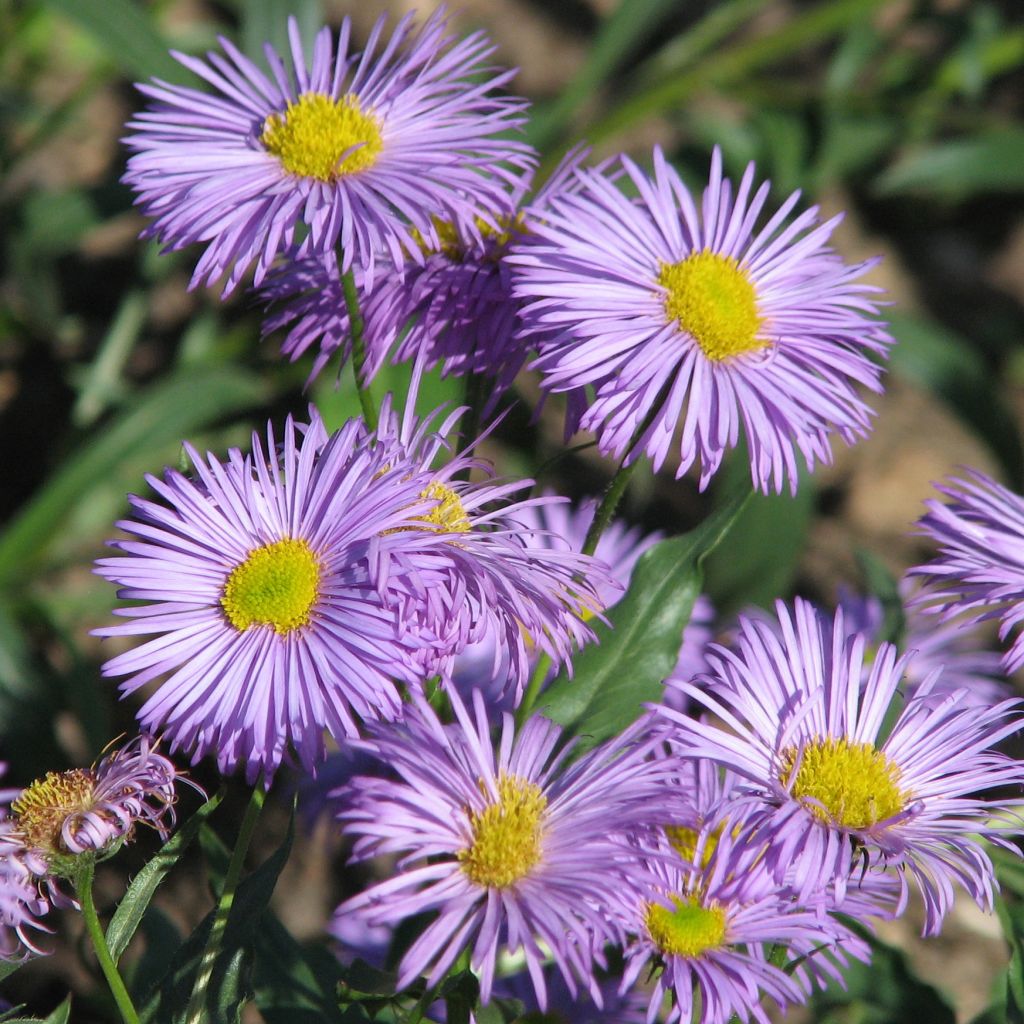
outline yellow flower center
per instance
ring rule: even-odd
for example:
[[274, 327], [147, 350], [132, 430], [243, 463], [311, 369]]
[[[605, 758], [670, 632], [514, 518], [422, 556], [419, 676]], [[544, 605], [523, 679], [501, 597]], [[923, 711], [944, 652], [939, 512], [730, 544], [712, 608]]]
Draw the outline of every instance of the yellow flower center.
[[516, 776], [502, 773], [497, 780], [498, 800], [481, 810], [469, 813], [473, 837], [471, 845], [457, 854], [463, 871], [476, 885], [505, 889], [528, 874], [541, 857], [542, 824], [548, 801], [538, 786]]
[[266, 118], [260, 140], [266, 149], [277, 157], [286, 171], [295, 175], [330, 182], [342, 176], [362, 171], [374, 165], [383, 148], [379, 120], [362, 110], [356, 97], [350, 93], [336, 100], [319, 93], [309, 92], [301, 95], [295, 103], [289, 102], [284, 114], [274, 113]]
[[767, 342], [758, 335], [763, 322], [758, 313], [755, 288], [735, 259], [704, 250], [693, 254], [678, 263], [661, 265], [656, 282], [665, 290], [664, 307], [668, 319], [677, 321], [681, 329], [693, 337], [709, 361], [718, 362], [762, 348]]
[[320, 579], [320, 566], [314, 553], [304, 540], [286, 539], [256, 549], [228, 575], [220, 601], [227, 619], [240, 632], [254, 625], [269, 625], [279, 634], [284, 635], [309, 623], [311, 610], [317, 598]]
[[672, 910], [656, 903], [648, 903], [646, 909], [646, 926], [651, 939], [663, 954], [684, 957], [696, 957], [708, 950], [720, 947], [724, 943], [727, 923], [724, 909], [713, 903], [709, 906], [703, 906], [695, 895], [684, 896], [672, 895], [671, 900], [674, 905]]
[[85, 812], [92, 806], [95, 779], [91, 771], [84, 769], [75, 769], [63, 773], [51, 772], [33, 782], [11, 805], [17, 829], [23, 834], [28, 845], [53, 853], [69, 853], [61, 835], [62, 826], [71, 814]]
[[[493, 247], [488, 251], [490, 258], [500, 258], [511, 241], [526, 233], [525, 216], [521, 212], [511, 216], [497, 217], [497, 229], [479, 216], [474, 219], [483, 242], [493, 241]], [[412, 229], [411, 235], [423, 252], [437, 251], [453, 262], [460, 262], [465, 258], [468, 246], [453, 223], [434, 216], [431, 221], [437, 233], [439, 245], [435, 246], [427, 241], [418, 229]]]
[[[671, 825], [665, 827], [665, 832], [670, 844], [687, 864], [692, 864], [696, 855], [699, 833], [694, 829], [684, 826]], [[716, 849], [726, 823], [722, 822], [705, 840], [702, 851], [700, 864], [702, 868], [707, 866]], [[739, 830], [734, 829], [734, 835]]]
[[414, 529], [432, 530], [436, 532], [451, 532], [462, 533], [469, 532], [472, 526], [462, 502], [454, 490], [438, 482], [432, 482], [419, 495], [422, 500], [437, 500], [436, 506], [424, 515], [415, 518], [426, 525]]
[[[836, 739], [817, 740], [804, 748], [791, 790], [795, 798], [806, 802], [807, 809], [821, 822], [847, 829], [864, 829], [899, 813], [910, 799], [910, 794], [900, 790], [900, 769], [870, 743], [851, 743], [846, 738]], [[784, 753], [781, 782], [788, 786], [797, 758], [796, 748]]]

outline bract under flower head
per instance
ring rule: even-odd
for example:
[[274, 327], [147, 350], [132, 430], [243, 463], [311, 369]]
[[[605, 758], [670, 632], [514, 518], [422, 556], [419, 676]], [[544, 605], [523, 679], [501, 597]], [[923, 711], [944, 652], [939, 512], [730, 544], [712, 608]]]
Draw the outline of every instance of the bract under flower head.
[[742, 618], [733, 651], [718, 647], [711, 655], [712, 672], [705, 690], [681, 684], [691, 697], [718, 716], [730, 731], [664, 709], [693, 755], [708, 758], [743, 776], [751, 790], [777, 809], [773, 827], [779, 836], [767, 856], [779, 879], [791, 877], [802, 899], [832, 883], [841, 894], [849, 880], [855, 853], [864, 856], [869, 865], [886, 864], [917, 882], [926, 903], [926, 933], [936, 932], [953, 899], [952, 882], [958, 881], [983, 909], [991, 907], [994, 868], [979, 839], [1005, 844], [1006, 827], [993, 823], [993, 805], [979, 794], [1008, 785], [1018, 792], [1024, 780], [1024, 766], [991, 748], [1019, 729], [1017, 700], [986, 707], [973, 706], [964, 690], [933, 697], [936, 676], [923, 681], [907, 702], [888, 735], [881, 734], [884, 721], [907, 664], [888, 643], [880, 646], [869, 671], [864, 670], [865, 639], [860, 633], [851, 637], [839, 612], [833, 621], [806, 602], [798, 600], [792, 613], [781, 601], [777, 606], [778, 623]]
[[599, 594], [622, 590], [601, 560], [538, 543], [517, 518], [525, 508], [558, 502], [553, 496], [511, 502], [509, 497], [533, 484], [529, 479], [505, 483], [468, 481], [469, 469], [491, 476], [492, 466], [468, 453], [480, 439], [472, 439], [467, 449], [438, 468], [435, 463], [464, 410], [454, 410], [435, 427], [437, 413], [421, 421], [414, 413], [418, 371], [403, 415], [396, 413], [387, 398], [382, 405], [379, 428], [367, 441], [392, 467], [401, 467], [407, 481], [418, 481], [418, 497], [434, 506], [395, 536], [389, 555], [412, 576], [428, 572], [435, 585], [403, 596], [399, 617], [406, 628], [444, 639], [422, 664], [425, 674], [451, 675], [452, 659], [472, 643], [495, 637], [495, 666], [504, 658], [509, 668], [508, 684], [518, 696], [527, 679], [533, 652], [544, 652], [557, 664], [568, 661], [576, 647], [594, 636], [587, 620], [604, 609]]
[[289, 20], [290, 53], [283, 59], [268, 46], [269, 77], [223, 37], [223, 53], [209, 52], [206, 61], [175, 53], [176, 58], [213, 88], [214, 94], [159, 82], [138, 87], [154, 103], [130, 122], [126, 143], [133, 151], [124, 180], [135, 189], [141, 208], [155, 221], [148, 231], [174, 250], [197, 241], [208, 245], [193, 274], [193, 284], [211, 282], [227, 272], [226, 292], [235, 288], [255, 260], [257, 285], [278, 253], [291, 246], [299, 224], [306, 228], [301, 255], [341, 248], [343, 270], [356, 263], [372, 278], [375, 259], [386, 253], [398, 265], [404, 252], [422, 260], [416, 237], [438, 243], [433, 217], [447, 218], [472, 235], [478, 216], [487, 221], [504, 206], [504, 176], [531, 163], [529, 147], [500, 137], [522, 124], [523, 101], [497, 94], [512, 72], [494, 73], [484, 62], [494, 48], [479, 31], [459, 41], [448, 35], [446, 15], [438, 10], [414, 33], [411, 16], [402, 19], [386, 40], [384, 19], [377, 20], [362, 54], [350, 52], [351, 22], [346, 18], [336, 41], [327, 27], [318, 32], [308, 64], [296, 19]]
[[[512, 244], [529, 234], [553, 197], [576, 184], [572, 172], [583, 153], [573, 152], [526, 205], [532, 174], [522, 175], [509, 184], [506, 209], [495, 209], [491, 223], [479, 219], [471, 235], [453, 223], [434, 218], [438, 242], [420, 241], [426, 257], [379, 269], [369, 287], [365, 275], [356, 275], [364, 326], [365, 361], [362, 371], [370, 381], [387, 359], [394, 365], [421, 359], [428, 370], [441, 363], [446, 374], [486, 377], [485, 411], [491, 409], [516, 376], [538, 339], [532, 336], [519, 317], [519, 302], [512, 293], [512, 273], [506, 257]], [[337, 351], [343, 363], [350, 355], [351, 330], [335, 259], [290, 260], [270, 274], [259, 293], [264, 302], [282, 304], [265, 320], [263, 334], [288, 327], [281, 351], [293, 361], [312, 347], [319, 348], [309, 380], [314, 379]]]
[[[117, 610], [129, 622], [96, 631], [102, 636], [156, 636], [105, 663], [105, 675], [130, 677], [121, 687], [125, 695], [158, 678], [164, 681], [138, 712], [145, 730], [161, 730], [174, 748], [190, 749], [196, 759], [213, 752], [223, 773], [243, 764], [250, 782], [263, 771], [267, 783], [290, 747], [309, 771], [324, 755], [324, 729], [339, 739], [357, 732], [356, 719], [398, 717], [402, 703], [394, 680], [416, 685], [421, 677], [414, 664], [428, 638], [403, 630], [391, 606], [408, 582], [396, 568], [379, 588], [374, 570], [401, 529], [431, 507], [405, 469], [390, 466], [386, 452], [365, 445], [362, 424], [352, 421], [329, 439], [316, 414], [308, 429], [287, 420], [280, 448], [270, 428], [265, 443], [255, 434], [251, 456], [233, 450], [226, 463], [185, 446], [196, 472], [194, 480], [168, 469], [163, 480], [147, 478], [160, 501], [131, 498], [135, 518], [119, 524], [133, 539], [111, 542], [123, 555], [98, 561], [97, 573], [120, 585], [119, 597], [147, 603]], [[425, 569], [416, 586], [429, 586], [431, 578]]]
[[[516, 294], [528, 304], [522, 314], [529, 328], [547, 333], [534, 366], [542, 372], [544, 389], [570, 394], [568, 429], [594, 430], [601, 451], [633, 461], [645, 452], [659, 468], [680, 429], [678, 477], [698, 461], [702, 489], [717, 469], [726, 450], [738, 445], [741, 427], [749, 450], [753, 482], [761, 491], [781, 491], [786, 481], [796, 493], [799, 451], [808, 468], [831, 459], [829, 437], [836, 432], [849, 443], [868, 433], [872, 412], [857, 393], [860, 387], [880, 392], [880, 370], [874, 359], [885, 354], [891, 340], [873, 316], [872, 287], [856, 281], [871, 264], [846, 267], [827, 243], [838, 218], [817, 226], [815, 208], [786, 223], [799, 197], [794, 193], [759, 231], [754, 229], [770, 191], [767, 182], [754, 192], [754, 167], [749, 165], [734, 195], [716, 150], [700, 209], [679, 177], [656, 148], [653, 180], [625, 156], [621, 166], [640, 195], [633, 200], [598, 171], [577, 170], [580, 186], [553, 199], [549, 215], [508, 259], [517, 266]], [[592, 387], [593, 400], [580, 397]]]
[[940, 553], [933, 561], [909, 571], [925, 581], [916, 603], [926, 610], [941, 612], [947, 620], [976, 621], [984, 619], [999, 619], [1001, 639], [1015, 638], [1003, 661], [1008, 673], [1017, 671], [1024, 663], [1024, 634], [1019, 630], [1024, 619], [1024, 499], [978, 470], [968, 470], [964, 478], [955, 478], [937, 488], [949, 501], [927, 500], [927, 512], [918, 523], [920, 531], [940, 544]]
[[464, 949], [471, 948], [471, 965], [479, 974], [483, 1001], [490, 999], [498, 948], [522, 949], [541, 1007], [547, 1005], [542, 963], [550, 955], [574, 996], [580, 983], [601, 999], [592, 971], [605, 942], [622, 939], [616, 920], [646, 893], [644, 872], [635, 868], [626, 834], [650, 834], [659, 813], [671, 813], [669, 780], [679, 762], [648, 757], [659, 740], [646, 725], [637, 726], [566, 767], [560, 727], [535, 714], [518, 732], [510, 715], [503, 715], [499, 743], [493, 745], [484, 699], [476, 692], [471, 711], [452, 693], [455, 723], [444, 727], [427, 703], [418, 699], [402, 723], [388, 729], [372, 728], [369, 746], [399, 779], [359, 778], [340, 795], [344, 802], [340, 817], [348, 834], [355, 835], [354, 858], [391, 853], [400, 856], [398, 874], [346, 902], [338, 910], [339, 921], [354, 913], [372, 924], [395, 922], [432, 910], [438, 914], [407, 951], [400, 966], [399, 985], [403, 987], [423, 972], [434, 985]]

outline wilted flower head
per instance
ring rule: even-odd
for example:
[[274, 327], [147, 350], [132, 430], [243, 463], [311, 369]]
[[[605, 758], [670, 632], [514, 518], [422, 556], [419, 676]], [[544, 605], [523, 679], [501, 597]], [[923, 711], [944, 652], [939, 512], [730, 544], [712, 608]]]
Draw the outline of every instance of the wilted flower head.
[[155, 829], [162, 839], [166, 839], [175, 821], [176, 783], [181, 777], [170, 760], [158, 753], [149, 737], [140, 736], [105, 756], [91, 768], [48, 773], [21, 792], [11, 804], [11, 821], [16, 834], [26, 845], [50, 860], [85, 854], [105, 854], [133, 836], [136, 825], [142, 823]]
[[778, 624], [742, 618], [733, 650], [718, 648], [711, 654], [712, 674], [707, 691], [681, 684], [691, 697], [716, 715], [729, 730], [664, 709], [692, 755], [709, 758], [743, 777], [749, 789], [777, 809], [773, 826], [778, 835], [766, 857], [778, 880], [791, 879], [802, 900], [831, 883], [842, 896], [858, 855], [868, 867], [892, 866], [905, 884], [908, 876], [915, 880], [926, 902], [925, 933], [935, 933], [953, 900], [953, 882], [961, 884], [982, 908], [992, 907], [993, 867], [980, 839], [1003, 844], [1007, 826], [992, 822], [994, 803], [978, 794], [1008, 786], [1013, 796], [998, 805], [1019, 805], [1024, 766], [991, 748], [1020, 728], [1017, 700], [986, 707], [973, 706], [964, 691], [935, 694], [936, 674], [919, 684], [886, 736], [882, 727], [907, 666], [890, 643], [881, 645], [868, 672], [864, 671], [865, 640], [861, 634], [850, 636], [840, 611], [832, 621], [809, 603], [798, 600], [792, 612], [781, 601], [776, 605]]
[[[121, 689], [126, 696], [152, 680], [164, 679], [137, 714], [145, 730], [161, 730], [175, 748], [193, 750], [194, 760], [213, 752], [223, 773], [243, 764], [251, 782], [263, 771], [267, 783], [290, 748], [308, 771], [325, 756], [324, 729], [339, 739], [357, 733], [357, 719], [394, 718], [402, 711], [396, 680], [415, 686], [422, 676], [415, 663], [429, 637], [405, 631], [389, 601], [407, 584], [397, 568], [379, 582], [376, 568], [410, 523], [430, 508], [404, 467], [392, 467], [382, 446], [367, 446], [362, 423], [354, 420], [329, 438], [315, 413], [309, 428], [287, 421], [280, 445], [269, 427], [266, 444], [255, 434], [249, 456], [233, 449], [226, 462], [186, 446], [195, 477], [167, 469], [163, 480], [147, 477], [159, 500], [130, 499], [136, 517], [118, 524], [132, 539], [111, 542], [124, 553], [98, 561], [96, 572], [120, 586], [119, 597], [147, 603], [116, 610], [128, 622], [96, 631], [102, 636], [156, 636], [111, 660], [103, 668], [105, 676], [129, 676]], [[430, 573], [422, 569], [416, 587], [430, 587]]]
[[[878, 357], [883, 356], [892, 340], [874, 319], [873, 287], [856, 282], [871, 263], [846, 267], [827, 243], [838, 217], [818, 226], [814, 207], [786, 223], [799, 195], [792, 195], [760, 230], [755, 227], [769, 194], [767, 182], [754, 192], [754, 166], [749, 165], [734, 195], [716, 148], [708, 184], [699, 205], [657, 148], [653, 180], [625, 156], [620, 164], [640, 197], [632, 199], [598, 171], [576, 170], [580, 187], [559, 194], [527, 244], [509, 258], [518, 267], [516, 293], [528, 304], [522, 313], [529, 328], [548, 333], [534, 366], [542, 372], [544, 389], [570, 394], [568, 429], [594, 430], [601, 451], [634, 460], [646, 452], [658, 468], [680, 428], [678, 476], [699, 461], [703, 488], [744, 432], [754, 485], [763, 491], [797, 488], [798, 451], [808, 468], [831, 459], [829, 438], [834, 432], [850, 443], [868, 432], [872, 412], [857, 392], [863, 387], [880, 392]], [[593, 388], [593, 400], [581, 398], [584, 388]]]
[[920, 531], [940, 544], [939, 557], [909, 571], [925, 580], [917, 603], [927, 610], [941, 612], [946, 619], [971, 622], [987, 619], [999, 619], [1001, 639], [1015, 638], [1003, 661], [1008, 672], [1014, 672], [1024, 664], [1024, 634], [1019, 630], [1024, 618], [1024, 499], [981, 472], [971, 468], [963, 478], [954, 478], [936, 489], [950, 500], [944, 503], [933, 499], [926, 501], [927, 512], [918, 523]]
[[435, 216], [450, 220], [474, 236], [478, 216], [486, 223], [505, 208], [504, 177], [530, 163], [529, 148], [500, 136], [522, 124], [523, 101], [497, 94], [513, 73], [492, 71], [484, 62], [494, 49], [482, 32], [457, 40], [447, 34], [447, 16], [439, 10], [415, 33], [408, 15], [386, 39], [384, 18], [377, 21], [361, 54], [350, 51], [352, 24], [345, 18], [336, 41], [328, 27], [318, 32], [308, 64], [295, 18], [289, 21], [290, 52], [284, 59], [266, 46], [270, 77], [222, 37], [223, 54], [211, 52], [205, 61], [176, 53], [177, 59], [214, 89], [213, 94], [159, 82], [139, 87], [154, 103], [132, 121], [126, 143], [133, 151], [124, 180], [134, 188], [143, 211], [155, 220], [149, 231], [173, 250], [194, 242], [209, 243], [193, 274], [193, 283], [210, 282], [228, 272], [226, 291], [234, 288], [255, 260], [258, 285], [277, 253], [291, 247], [300, 223], [307, 231], [300, 254], [323, 253], [339, 246], [343, 269], [358, 263], [372, 277], [375, 260], [384, 252], [398, 265], [405, 253], [422, 260], [417, 237], [436, 246]]
[[650, 832], [661, 814], [671, 814], [669, 778], [675, 764], [648, 756], [659, 740], [646, 726], [636, 726], [569, 765], [559, 726], [535, 714], [517, 731], [510, 714], [503, 715], [499, 740], [494, 744], [482, 696], [475, 694], [471, 711], [452, 693], [455, 722], [445, 727], [425, 701], [417, 700], [402, 723], [387, 729], [372, 728], [369, 747], [395, 771], [399, 779], [359, 779], [342, 795], [347, 804], [339, 815], [347, 833], [356, 836], [354, 856], [398, 855], [397, 874], [341, 905], [338, 919], [354, 913], [371, 923], [393, 923], [431, 910], [438, 913], [404, 955], [398, 976], [403, 988], [423, 972], [434, 985], [464, 949], [471, 949], [470, 964], [479, 974], [483, 1001], [490, 999], [499, 948], [522, 949], [541, 1007], [547, 1003], [542, 964], [551, 956], [574, 995], [580, 982], [600, 999], [593, 972], [604, 943], [622, 938], [616, 920], [644, 894], [644, 875], [633, 858], [627, 834]]

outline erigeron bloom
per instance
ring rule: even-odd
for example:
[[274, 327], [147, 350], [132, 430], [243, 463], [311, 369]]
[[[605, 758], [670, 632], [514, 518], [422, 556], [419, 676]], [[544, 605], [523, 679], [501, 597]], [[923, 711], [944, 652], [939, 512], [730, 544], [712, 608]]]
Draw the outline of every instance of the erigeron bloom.
[[945, 619], [971, 622], [998, 618], [1000, 640], [1014, 639], [1003, 660], [1007, 672], [1016, 672], [1024, 663], [1024, 632], [1019, 631], [1024, 618], [1024, 499], [977, 469], [967, 469], [964, 475], [936, 488], [947, 500], [927, 500], [927, 512], [918, 523], [919, 531], [939, 543], [939, 554], [927, 563], [909, 570], [925, 582], [917, 601], [924, 610], [941, 612]]
[[[848, 886], [854, 864], [891, 867], [899, 876], [905, 901], [909, 878], [919, 887], [925, 902], [925, 934], [936, 933], [952, 903], [956, 882], [984, 909], [991, 909], [995, 874], [983, 841], [1010, 846], [1005, 837], [1011, 825], [993, 820], [994, 810], [1019, 806], [1024, 766], [991, 748], [1020, 729], [1017, 700], [978, 707], [963, 690], [936, 694], [937, 672], [919, 684], [886, 734], [882, 727], [908, 664], [889, 643], [880, 645], [869, 670], [865, 671], [865, 638], [849, 634], [840, 611], [832, 619], [799, 599], [791, 611], [782, 601], [776, 605], [778, 623], [742, 618], [733, 648], [714, 648], [707, 688], [680, 684], [693, 700], [717, 716], [725, 728], [662, 708], [658, 712], [675, 723], [679, 740], [692, 756], [709, 758], [744, 778], [748, 789], [776, 808], [772, 828], [778, 833], [766, 856], [778, 880], [790, 879], [801, 900], [831, 884], [840, 898]], [[997, 799], [990, 791], [1008, 790]]]
[[[906, 667], [906, 683], [912, 693], [917, 684], [941, 669], [932, 692], [944, 694], [962, 688], [972, 703], [991, 704], [1011, 696], [1013, 692], [1003, 673], [1001, 655], [987, 646], [984, 634], [971, 623], [955, 620], [939, 621], [915, 600], [918, 589], [911, 578], [905, 577], [899, 585], [904, 621], [904, 631], [901, 647], [913, 655]], [[885, 607], [879, 598], [871, 595], [858, 595], [844, 588], [839, 593], [838, 606], [843, 610], [845, 623], [850, 633], [863, 633], [870, 652], [881, 640], [886, 623]]]
[[[167, 468], [163, 478], [146, 477], [158, 500], [131, 497], [133, 518], [117, 524], [130, 538], [110, 542], [122, 554], [98, 561], [96, 572], [119, 586], [119, 598], [141, 602], [115, 611], [128, 621], [96, 631], [103, 637], [150, 637], [105, 663], [104, 675], [129, 677], [120, 686], [125, 697], [154, 680], [162, 680], [137, 713], [144, 731], [163, 733], [173, 750], [191, 750], [193, 761], [212, 753], [225, 774], [242, 764], [250, 783], [263, 771], [267, 784], [290, 749], [307, 771], [325, 757], [324, 729], [340, 740], [357, 732], [357, 720], [398, 717], [402, 701], [394, 680], [416, 685], [421, 677], [413, 662], [425, 641], [423, 635], [402, 634], [391, 604], [405, 583], [398, 569], [378, 586], [375, 567], [411, 519], [431, 509], [403, 467], [391, 467], [382, 448], [367, 447], [362, 422], [353, 420], [329, 438], [315, 413], [308, 429], [288, 419], [279, 441], [269, 426], [266, 443], [254, 433], [251, 455], [232, 449], [226, 461], [186, 446], [194, 477]], [[415, 585], [430, 585], [429, 572], [423, 572]]]
[[88, 854], [106, 855], [133, 838], [138, 823], [152, 827], [162, 839], [167, 839], [175, 822], [176, 783], [181, 777], [170, 760], [157, 752], [155, 743], [146, 736], [139, 736], [103, 757], [91, 768], [48, 773], [21, 792], [11, 803], [11, 821], [16, 835], [29, 847], [51, 861]]
[[154, 742], [142, 735], [106, 755], [90, 768], [48, 773], [23, 790], [6, 790], [0, 793], [0, 947], [0, 960], [17, 961], [47, 952], [38, 945], [37, 933], [50, 933], [44, 919], [52, 907], [76, 907], [63, 882], [74, 874], [76, 857], [107, 857], [133, 838], [138, 823], [151, 827], [165, 840], [175, 822], [176, 783], [182, 778], [168, 759], [156, 751]]
[[601, 961], [603, 945], [622, 939], [616, 921], [645, 894], [645, 874], [637, 863], [628, 836], [649, 833], [661, 814], [671, 814], [671, 774], [678, 765], [671, 759], [649, 757], [660, 739], [644, 722], [570, 763], [560, 727], [536, 714], [517, 730], [509, 713], [501, 716], [500, 736], [493, 742], [485, 702], [477, 692], [469, 709], [454, 692], [450, 695], [456, 721], [446, 727], [424, 700], [417, 698], [403, 722], [385, 729], [372, 726], [368, 746], [398, 777], [357, 779], [347, 788], [339, 817], [347, 833], [355, 837], [354, 859], [384, 854], [398, 857], [394, 875], [345, 902], [337, 911], [337, 921], [354, 913], [370, 923], [394, 923], [428, 912], [437, 913], [405, 953], [399, 968], [400, 989], [426, 973], [428, 986], [437, 983], [465, 949], [480, 980], [482, 1001], [490, 1000], [499, 950], [522, 951], [541, 1008], [547, 1005], [543, 964], [552, 959], [574, 996], [581, 984], [597, 1000], [601, 999], [593, 965]]
[[749, 449], [752, 480], [760, 491], [797, 490], [799, 453], [808, 468], [831, 460], [830, 439], [834, 433], [850, 443], [869, 432], [872, 412], [859, 391], [881, 391], [879, 360], [892, 341], [875, 318], [874, 288], [859, 281], [872, 262], [846, 266], [827, 243], [839, 217], [818, 225], [815, 207], [788, 221], [799, 196], [794, 193], [758, 227], [770, 188], [766, 182], [754, 191], [754, 167], [750, 164], [736, 189], [723, 177], [720, 152], [714, 151], [709, 182], [698, 204], [658, 148], [654, 151], [654, 179], [624, 156], [620, 165], [639, 198], [630, 198], [601, 171], [576, 170], [580, 187], [557, 195], [529, 240], [508, 258], [517, 266], [516, 294], [526, 303], [522, 314], [529, 328], [546, 333], [535, 362], [545, 390], [570, 395], [567, 433], [580, 428], [595, 431], [600, 451], [632, 461], [646, 453], [658, 469], [680, 431], [678, 477], [698, 462], [702, 489], [742, 434]]
[[[699, 772], [692, 827], [675, 826], [665, 831], [677, 856], [666, 857], [666, 844], [656, 850], [646, 867], [659, 879], [659, 893], [633, 905], [623, 927], [634, 936], [625, 948], [626, 963], [621, 985], [624, 992], [655, 971], [649, 994], [647, 1021], [688, 1022], [692, 1017], [694, 1000], [699, 998], [701, 1024], [724, 1024], [734, 1016], [767, 1024], [769, 1017], [761, 1001], [767, 996], [781, 1007], [804, 1002], [814, 982], [836, 977], [849, 956], [868, 959], [867, 946], [829, 914], [822, 902], [800, 902], [789, 887], [771, 876], [765, 852], [773, 837], [764, 812], [741, 796], [738, 803], [727, 802], [729, 779], [724, 790], [718, 783], [700, 799], [700, 780], [718, 772], [716, 766]], [[768, 951], [785, 949], [787, 962], [801, 962], [793, 971], [771, 959]]]
[[302, 255], [340, 249], [343, 270], [358, 264], [371, 278], [375, 262], [383, 253], [399, 264], [406, 254], [423, 259], [416, 237], [438, 244], [433, 217], [443, 217], [473, 235], [478, 217], [490, 224], [505, 202], [505, 179], [528, 166], [532, 158], [526, 145], [502, 137], [523, 125], [524, 102], [499, 92], [513, 74], [486, 65], [494, 47], [480, 31], [458, 40], [447, 33], [447, 16], [440, 9], [415, 32], [411, 15], [402, 19], [388, 38], [383, 17], [377, 21], [361, 54], [351, 48], [352, 23], [346, 18], [336, 39], [328, 27], [318, 32], [308, 61], [295, 18], [288, 20], [290, 51], [284, 58], [266, 46], [269, 76], [225, 38], [205, 61], [177, 53], [175, 57], [214, 91], [208, 92], [158, 81], [138, 87], [153, 102], [130, 123], [126, 144], [133, 151], [124, 180], [136, 191], [138, 205], [154, 221], [147, 231], [173, 250], [195, 242], [207, 244], [191, 279], [195, 285], [227, 275], [225, 292], [235, 288], [253, 262], [258, 285], [277, 254], [291, 247], [302, 227]]
[[388, 396], [381, 406], [379, 428], [367, 437], [367, 445], [419, 486], [418, 497], [434, 507], [414, 521], [416, 525], [396, 532], [388, 554], [412, 579], [424, 576], [434, 581], [395, 606], [401, 628], [441, 639], [440, 647], [430, 649], [421, 663], [425, 675], [438, 674], [449, 679], [455, 657], [471, 644], [494, 637], [494, 667], [508, 665], [507, 685], [518, 697], [527, 680], [535, 653], [547, 654], [554, 664], [567, 663], [578, 646], [594, 638], [588, 620], [603, 611], [602, 595], [622, 591], [602, 560], [543, 544], [542, 532], [524, 526], [519, 518], [524, 509], [562, 501], [554, 496], [515, 500], [517, 494], [533, 485], [529, 479], [500, 482], [492, 478], [493, 467], [472, 453], [481, 438], [472, 438], [460, 454], [453, 456], [449, 440], [465, 410], [436, 411], [421, 420], [414, 411], [420, 373], [417, 369], [403, 413], [395, 411]]
[[[524, 174], [509, 184], [505, 208], [495, 211], [493, 224], [480, 220], [471, 233], [435, 216], [436, 243], [420, 239], [425, 258], [377, 268], [369, 285], [365, 274], [356, 273], [365, 344], [364, 380], [372, 380], [384, 363], [400, 364], [422, 359], [427, 370], [442, 364], [444, 374], [481, 376], [488, 381], [482, 400], [489, 410], [515, 378], [535, 342], [519, 317], [519, 302], [512, 294], [512, 271], [506, 258], [512, 244], [529, 234], [553, 197], [576, 181], [571, 172], [581, 155], [574, 152], [527, 203], [533, 174]], [[264, 323], [263, 335], [287, 328], [281, 352], [294, 362], [311, 348], [317, 349], [309, 379], [313, 380], [338, 352], [342, 365], [351, 355], [351, 329], [336, 260], [331, 256], [288, 260], [273, 270], [260, 289], [260, 299], [273, 307]]]

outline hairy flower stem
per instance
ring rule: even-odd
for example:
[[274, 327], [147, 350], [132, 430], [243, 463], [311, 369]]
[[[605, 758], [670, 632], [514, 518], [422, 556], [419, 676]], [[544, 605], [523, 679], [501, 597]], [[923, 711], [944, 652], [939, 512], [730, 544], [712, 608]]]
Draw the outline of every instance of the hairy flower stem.
[[243, 868], [245, 859], [265, 798], [262, 776], [255, 785], [241, 825], [225, 876], [223, 888], [216, 908], [214, 921], [206, 944], [189, 1002], [185, 1019], [188, 1024], [201, 1024], [208, 1019], [205, 1005], [208, 988], [224, 935]]
[[628, 466], [621, 464], [607, 487], [588, 530], [582, 549], [582, 555], [593, 555], [601, 536], [613, 517], [618, 505], [639, 462], [637, 459]]
[[81, 857], [81, 865], [75, 881], [76, 894], [80, 905], [87, 932], [94, 949], [101, 968], [124, 1024], [139, 1024], [139, 1017], [111, 954], [96, 911], [92, 893], [95, 863], [92, 856]]
[[364, 373], [366, 355], [364, 335], [365, 325], [362, 315], [353, 271], [351, 267], [341, 275], [341, 283], [349, 320], [351, 337], [353, 374], [365, 422], [370, 430], [376, 430], [378, 423], [378, 414], [376, 405]]

